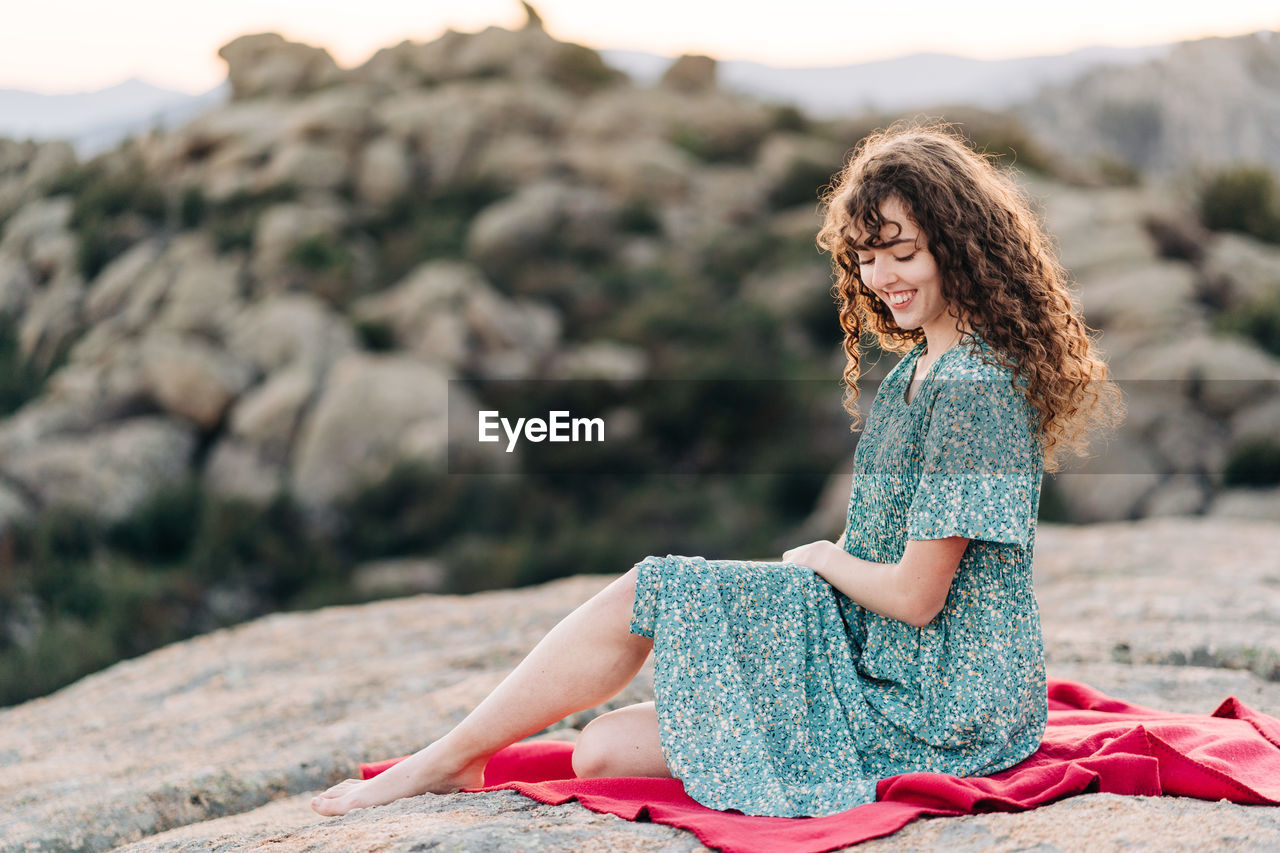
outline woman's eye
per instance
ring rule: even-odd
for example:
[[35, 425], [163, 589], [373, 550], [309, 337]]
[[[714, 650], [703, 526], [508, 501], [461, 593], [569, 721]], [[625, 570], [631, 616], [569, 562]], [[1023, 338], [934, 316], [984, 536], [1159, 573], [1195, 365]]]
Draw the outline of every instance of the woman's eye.
[[906, 262], [912, 260], [915, 256], [914, 252], [906, 256], [902, 257], [895, 257], [896, 260], [900, 262]]
[[874, 259], [864, 259], [858, 258], [857, 262], [859, 266], [870, 266]]

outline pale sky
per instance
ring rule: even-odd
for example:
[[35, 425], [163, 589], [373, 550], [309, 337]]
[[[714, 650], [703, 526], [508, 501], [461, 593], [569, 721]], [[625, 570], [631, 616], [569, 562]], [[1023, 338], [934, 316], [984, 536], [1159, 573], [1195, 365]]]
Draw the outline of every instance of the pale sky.
[[[1077, 0], [1071, 3], [1004, 0], [964, 3], [953, 0], [907, 0], [901, 3], [849, 0], [789, 0], [785, 3], [749, 4], [736, 0], [649, 0], [617, 3], [604, 0], [540, 0], [534, 3], [552, 36], [601, 48], [628, 48], [669, 55], [691, 52], [791, 66], [850, 64], [929, 50], [990, 59], [1056, 53], [1090, 45], [1139, 46], [1213, 35], [1231, 36], [1263, 29], [1280, 29], [1280, 9], [1275, 0], [1227, 0], [1205, 3], [1171, 3], [1167, 0]], [[515, 0], [196, 0], [15, 0], [6, 10], [0, 36], [0, 87], [55, 93], [100, 89], [133, 77], [196, 94], [222, 82], [226, 68], [216, 56], [216, 49], [239, 34], [268, 31], [327, 48], [341, 66], [359, 65], [380, 48], [406, 40], [429, 41], [449, 27], [472, 32], [490, 25], [517, 27], [525, 16]]]

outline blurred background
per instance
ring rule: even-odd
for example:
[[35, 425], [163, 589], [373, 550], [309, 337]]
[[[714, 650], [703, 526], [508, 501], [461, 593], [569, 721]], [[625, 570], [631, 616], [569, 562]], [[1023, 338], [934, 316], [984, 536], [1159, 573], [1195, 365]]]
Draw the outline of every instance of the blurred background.
[[[137, 1], [89, 9], [54, 1], [19, 10], [0, 38], [0, 220], [0, 706], [40, 695], [124, 657], [270, 612], [422, 592], [465, 592], [624, 569], [651, 553], [764, 559], [843, 529], [855, 436], [840, 405], [842, 356], [827, 259], [816, 251], [817, 195], [861, 136], [898, 118], [943, 117], [1016, 174], [1058, 242], [1084, 311], [1129, 399], [1128, 421], [1091, 459], [1045, 481], [1041, 520], [1084, 524], [1173, 514], [1280, 519], [1280, 37], [1272, 4], [1238, 2], [1179, 12], [1162, 4], [1079, 4], [1027, 15], [1025, 4], [985, 4], [982, 19], [950, 6], [851, 11], [843, 2], [791, 2], [784, 18], [746, 18], [727, 4], [647, 3], [642, 15], [596, 3], [395, 4], [229, 3], [193, 9]], [[559, 399], [606, 409], [617, 440], [589, 450], [570, 473], [501, 452], [455, 464], [481, 407], [537, 413]], [[872, 351], [864, 405], [895, 358]]]

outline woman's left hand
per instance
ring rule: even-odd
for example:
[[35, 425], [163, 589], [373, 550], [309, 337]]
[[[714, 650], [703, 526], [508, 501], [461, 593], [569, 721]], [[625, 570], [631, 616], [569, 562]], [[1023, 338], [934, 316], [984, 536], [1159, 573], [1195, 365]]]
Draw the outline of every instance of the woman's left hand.
[[821, 575], [832, 562], [832, 558], [842, 550], [833, 542], [826, 540], [821, 540], [790, 549], [783, 554], [783, 561], [807, 567]]

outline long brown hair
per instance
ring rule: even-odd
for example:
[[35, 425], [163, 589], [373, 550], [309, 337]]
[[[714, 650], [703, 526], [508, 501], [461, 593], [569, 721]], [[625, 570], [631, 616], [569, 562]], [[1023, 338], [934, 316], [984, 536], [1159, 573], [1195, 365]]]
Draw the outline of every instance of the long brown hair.
[[875, 241], [884, 222], [879, 209], [888, 198], [898, 198], [925, 239], [940, 271], [943, 298], [990, 346], [999, 362], [1024, 382], [1023, 392], [1036, 411], [1047, 471], [1055, 471], [1062, 451], [1083, 455], [1092, 429], [1113, 426], [1124, 413], [1120, 395], [1097, 351], [1096, 334], [1089, 330], [1072, 301], [1065, 272], [1021, 190], [998, 166], [969, 147], [947, 124], [897, 124], [860, 141], [848, 163], [823, 196], [824, 222], [817, 244], [831, 254], [846, 357], [844, 406], [856, 426], [861, 337], [865, 331], [876, 335], [883, 350], [903, 352], [925, 338], [923, 330], [899, 328], [889, 309], [860, 278], [853, 233], [863, 231]]

